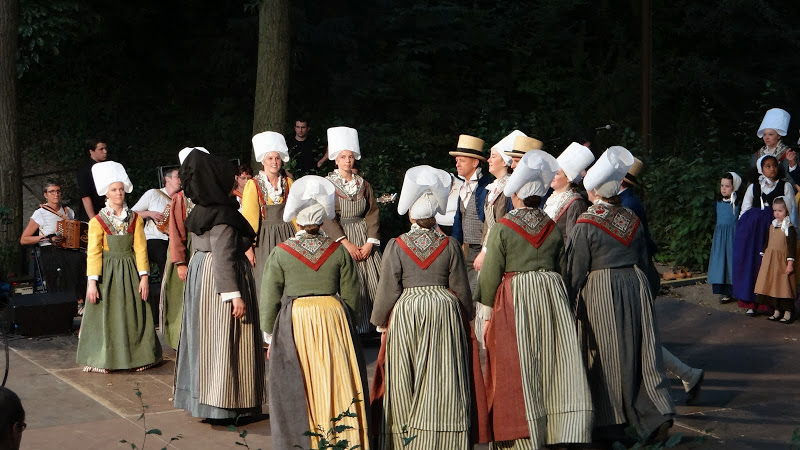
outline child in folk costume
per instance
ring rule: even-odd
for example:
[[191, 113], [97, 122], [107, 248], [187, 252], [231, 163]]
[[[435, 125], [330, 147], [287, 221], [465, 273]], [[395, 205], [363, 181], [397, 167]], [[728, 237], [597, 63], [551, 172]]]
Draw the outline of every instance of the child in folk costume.
[[565, 149], [557, 159], [559, 169], [552, 181], [550, 187], [554, 190], [548, 198], [543, 208], [550, 218], [555, 221], [561, 231], [565, 242], [579, 216], [589, 208], [589, 202], [577, 191], [578, 183], [582, 180], [584, 171], [595, 159], [590, 149], [577, 143], [573, 142]]
[[246, 253], [254, 268], [256, 287], [261, 285], [267, 258], [274, 247], [294, 235], [297, 229], [294, 224], [283, 220], [284, 206], [293, 182], [282, 170], [283, 164], [289, 161], [288, 149], [283, 134], [267, 131], [253, 136], [252, 142], [256, 160], [262, 163], [263, 169], [253, 178], [246, 183], [241, 202], [241, 212], [256, 232], [257, 238], [252, 249]]
[[734, 172], [728, 172], [721, 178], [719, 198], [716, 202], [716, 216], [717, 220], [714, 232], [709, 262], [707, 283], [712, 284], [712, 293], [720, 295], [720, 303], [729, 303], [732, 299], [732, 290], [734, 261], [733, 257], [734, 237], [742, 199], [738, 192], [742, 182], [741, 177]]
[[[195, 204], [181, 190], [172, 196], [168, 221], [169, 244], [168, 249], [168, 263], [165, 268], [161, 289], [160, 308], [160, 328], [168, 345], [174, 349], [178, 348], [183, 310], [184, 291], [188, 270], [188, 263], [191, 256], [191, 237], [185, 226], [185, 220]], [[190, 152], [196, 150], [207, 153], [207, 149], [200, 147], [188, 147], [181, 150], [178, 155], [180, 164], [182, 164]]]
[[360, 321], [357, 325], [358, 332], [364, 334], [370, 331], [369, 320], [377, 288], [381, 265], [379, 225], [379, 210], [371, 185], [353, 170], [354, 163], [361, 158], [360, 148], [357, 130], [347, 127], [328, 128], [328, 157], [335, 162], [337, 169], [326, 177], [336, 187], [335, 206], [336, 216], [323, 224], [323, 231], [336, 242], [340, 242], [355, 261], [361, 284], [361, 302]]
[[[502, 193], [512, 171], [511, 166], [513, 159], [507, 152], [512, 151], [514, 141], [518, 136], [525, 137], [524, 133], [514, 130], [491, 148], [488, 160], [489, 171], [496, 179], [485, 187], [488, 191], [484, 205], [484, 217], [482, 237], [482, 249], [473, 262], [473, 267], [476, 272], [480, 271], [486, 252], [486, 242], [490, 231], [494, 224], [513, 208], [512, 202]], [[491, 309], [477, 301], [475, 307], [476, 312], [474, 324], [476, 335], [480, 345], [484, 347], [484, 334], [486, 323], [491, 316]]]
[[[353, 398], [362, 399], [349, 410], [357, 415], [346, 418], [337, 424], [353, 427], [338, 434], [360, 448], [369, 450], [368, 413], [366, 369], [355, 326], [361, 307], [359, 276], [353, 259], [342, 245], [320, 231], [320, 224], [335, 216], [334, 197], [337, 188], [329, 181], [319, 176], [305, 176], [296, 181], [287, 201], [283, 217], [286, 222], [295, 219], [300, 228], [296, 236], [278, 245], [269, 256], [261, 287], [260, 306], [263, 328], [271, 341], [268, 356], [270, 363], [269, 393], [273, 448], [288, 449], [297, 445], [306, 446], [310, 443], [303, 433], [308, 430], [327, 429], [331, 419], [347, 409]], [[320, 438], [311, 436], [311, 448], [317, 448]]]
[[184, 295], [183, 312], [174, 385], [174, 406], [189, 411], [192, 416], [213, 419], [234, 419], [239, 416], [260, 414], [265, 397], [265, 371], [263, 346], [252, 269], [245, 253], [251, 246], [255, 233], [237, 208], [238, 204], [230, 193], [236, 166], [226, 160], [200, 151], [192, 151], [186, 156], [179, 173], [186, 196], [192, 199], [194, 206], [184, 223], [192, 238], [193, 253], [189, 262]]
[[504, 192], [516, 208], [504, 216], [492, 230], [487, 243], [487, 250], [474, 299], [494, 308], [486, 333], [487, 372], [486, 377], [488, 405], [495, 448], [538, 448], [559, 443], [587, 443], [591, 441], [593, 410], [592, 401], [575, 324], [563, 278], [567, 269], [564, 241], [557, 226], [539, 207], [541, 196], [546, 193], [558, 166], [555, 158], [542, 151], [532, 150], [523, 156], [506, 185]]
[[617, 146], [608, 149], [587, 172], [584, 182], [592, 206], [580, 216], [567, 242], [567, 253], [571, 294], [577, 303], [577, 315], [595, 412], [595, 439], [612, 441], [626, 438], [625, 428], [631, 426], [640, 438], [661, 441], [666, 439], [674, 414], [669, 384], [663, 366], [661, 345], [653, 307], [653, 287], [645, 272], [651, 260], [641, 221], [632, 210], [618, 205], [620, 184], [635, 160], [627, 149]]
[[[477, 346], [469, 323], [473, 306], [463, 254], [459, 242], [436, 229], [435, 214], [446, 210], [450, 179], [448, 172], [428, 166], [418, 166], [407, 170], [398, 205], [398, 214], [408, 214], [412, 224], [410, 231], [389, 242], [383, 254], [381, 278], [371, 320], [384, 335], [371, 397], [380, 426], [377, 449], [470, 449], [476, 440], [488, 443], [485, 394]], [[403, 443], [403, 437], [417, 436], [407, 447]]]
[[794, 263], [797, 245], [797, 232], [788, 217], [786, 203], [780, 196], [773, 201], [772, 206], [774, 217], [764, 242], [761, 265], [755, 287], [758, 303], [775, 307], [775, 313], [767, 318], [770, 320], [788, 324], [791, 320], [796, 296], [796, 286], [794, 272]]
[[84, 372], [107, 373], [114, 370], [133, 369], [139, 371], [152, 367], [162, 360], [162, 349], [156, 334], [152, 310], [147, 300], [149, 293], [149, 265], [142, 218], [134, 212], [130, 211], [125, 203], [125, 194], [132, 192], [133, 186], [123, 166], [117, 162], [106, 161], [93, 165], [92, 172], [98, 195], [106, 195], [106, 205], [89, 223], [87, 255], [87, 283], [86, 304], [83, 317], [77, 352], [77, 363], [85, 365]]
[[756, 162], [759, 174], [758, 182], [750, 185], [745, 194], [734, 236], [733, 260], [738, 262], [733, 267], [733, 297], [739, 299], [739, 307], [746, 309], [746, 315], [754, 316], [760, 311], [771, 313], [773, 309], [767, 305], [758, 305], [754, 289], [761, 262], [759, 253], [763, 248], [763, 243], [773, 217], [771, 205], [776, 198], [783, 197], [787, 202], [787, 216], [791, 218], [794, 208], [794, 190], [790, 183], [785, 182], [783, 171], [775, 156], [765, 155]]

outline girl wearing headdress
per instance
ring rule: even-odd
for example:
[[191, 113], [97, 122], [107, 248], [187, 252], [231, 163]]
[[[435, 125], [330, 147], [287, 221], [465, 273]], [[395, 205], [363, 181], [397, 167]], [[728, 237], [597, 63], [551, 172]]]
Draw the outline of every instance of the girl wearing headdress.
[[162, 358], [161, 346], [157, 336], [151, 307], [147, 300], [149, 293], [149, 266], [142, 217], [127, 208], [124, 197], [133, 190], [133, 186], [123, 166], [117, 162], [106, 161], [92, 165], [92, 173], [98, 195], [106, 195], [106, 205], [89, 223], [87, 255], [87, 284], [86, 301], [77, 351], [77, 362], [85, 366], [84, 372], [106, 373], [116, 370], [144, 370], [157, 364]]

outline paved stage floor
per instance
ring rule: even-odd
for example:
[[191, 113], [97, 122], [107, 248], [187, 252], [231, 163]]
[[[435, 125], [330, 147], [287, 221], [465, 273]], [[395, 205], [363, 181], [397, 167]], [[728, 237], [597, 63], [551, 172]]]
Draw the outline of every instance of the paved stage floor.
[[[659, 328], [664, 345], [687, 364], [706, 369], [705, 384], [694, 406], [683, 406], [684, 392], [678, 379], [671, 378], [677, 413], [672, 433], [683, 433], [683, 442], [674, 448], [788, 449], [794, 430], [800, 428], [800, 341], [800, 324], [782, 325], [768, 321], [762, 316], [750, 318], [731, 307], [726, 309], [712, 308], [680, 298], [660, 297], [656, 301]], [[145, 449], [241, 449], [239, 435], [223, 426], [209, 425], [172, 406], [172, 382], [175, 352], [165, 347], [165, 364], [141, 373], [85, 374], [75, 362], [77, 335], [39, 338], [11, 337], [10, 370], [7, 386], [20, 396], [27, 413], [27, 427], [22, 440], [22, 449], [123, 449], [131, 446], [118, 442], [123, 439], [134, 442], [141, 449], [145, 423], [140, 419], [142, 407], [134, 391], [137, 386], [142, 393], [141, 401], [146, 405], [146, 427], [161, 429], [162, 435], [148, 435]], [[272, 449], [267, 415], [241, 427], [247, 430], [247, 443], [251, 449]], [[376, 343], [365, 349], [371, 380], [377, 354]], [[169, 443], [170, 437], [181, 435], [181, 439]]]

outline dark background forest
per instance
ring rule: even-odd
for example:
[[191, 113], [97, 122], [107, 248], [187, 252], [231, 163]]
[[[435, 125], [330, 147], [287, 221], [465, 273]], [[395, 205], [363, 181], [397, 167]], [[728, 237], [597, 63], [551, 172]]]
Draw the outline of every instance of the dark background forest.
[[[289, 86], [283, 132], [290, 136], [295, 117], [308, 117], [312, 136], [324, 148], [325, 128], [342, 125], [358, 128], [363, 157], [358, 166], [379, 193], [398, 191], [406, 168], [424, 162], [453, 172], [452, 158], [447, 155], [463, 132], [484, 138], [488, 147], [515, 128], [545, 142], [545, 150], [557, 156], [575, 135], [589, 134], [596, 155], [611, 145], [623, 145], [645, 161], [643, 192], [654, 236], [661, 246], [660, 260], [700, 267], [707, 260], [713, 226], [713, 196], [724, 171], [745, 171], [749, 155], [762, 145], [755, 132], [766, 109], [778, 106], [798, 115], [784, 143], [797, 142], [800, 94], [794, 81], [800, 62], [795, 56], [800, 48], [800, 2], [793, 0], [652, 1], [651, 148], [644, 148], [641, 132], [642, 1], [638, 0], [440, 1], [305, 1], [289, 2]], [[128, 166], [136, 187], [131, 199], [157, 184], [155, 167], [177, 163], [177, 151], [186, 146], [204, 146], [213, 153], [250, 160], [259, 44], [259, 9], [272, 7], [269, 0], [145, 0], [126, 2], [91, 0], [20, 0], [17, 106], [17, 138], [25, 177], [51, 171], [74, 186], [74, 172], [86, 156], [81, 143], [90, 136], [101, 136], [109, 145], [109, 158]], [[385, 239], [402, 231], [393, 207], [382, 208]], [[72, 194], [71, 207], [80, 203]]]

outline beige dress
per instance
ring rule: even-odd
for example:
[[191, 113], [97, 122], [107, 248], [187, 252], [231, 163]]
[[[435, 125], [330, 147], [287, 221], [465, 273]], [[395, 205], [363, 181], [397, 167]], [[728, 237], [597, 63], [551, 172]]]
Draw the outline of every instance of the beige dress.
[[795, 277], [785, 273], [788, 258], [794, 259], [796, 246], [796, 232], [793, 226], [788, 228], [788, 235], [780, 227], [770, 226], [754, 291], [757, 295], [757, 303], [773, 306], [780, 310], [792, 309], [796, 293]]

